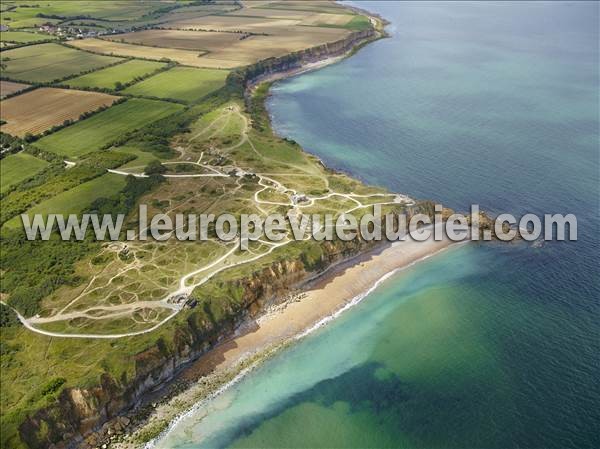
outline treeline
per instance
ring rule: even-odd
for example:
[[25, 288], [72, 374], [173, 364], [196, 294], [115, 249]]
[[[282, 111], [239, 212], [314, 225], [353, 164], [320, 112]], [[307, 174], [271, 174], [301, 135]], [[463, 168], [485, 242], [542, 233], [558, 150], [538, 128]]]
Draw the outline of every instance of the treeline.
[[45, 169], [31, 178], [17, 185], [11, 190], [2, 194], [2, 208], [0, 208], [0, 226], [14, 217], [26, 211], [33, 206], [58, 194], [105, 174], [107, 169], [115, 168], [135, 158], [133, 155], [124, 153], [100, 151], [89, 155], [74, 167], [66, 169], [63, 162], [59, 159], [54, 161]]
[[[22, 83], [29, 83], [33, 88], [44, 87], [56, 87], [55, 84], [59, 84], [71, 79], [114, 66], [115, 66], [137, 58], [116, 56], [112, 55], [111, 58], [119, 58], [120, 60], [103, 66], [82, 71], [49, 81], [43, 82], [31, 82], [27, 80], [13, 78], [5, 75], [0, 76], [0, 80]], [[54, 43], [72, 49], [76, 49], [80, 51], [86, 51], [84, 50], [58, 42], [52, 41]], [[10, 61], [10, 58], [3, 58], [2, 61], [5, 62]], [[89, 53], [108, 56], [104, 54], [89, 52]]]
[[64, 121], [59, 125], [55, 125], [41, 133], [35, 135], [30, 133], [26, 133], [24, 137], [25, 142], [30, 143], [37, 141], [41, 138], [49, 135], [59, 131], [66, 127], [93, 116], [108, 109], [109, 107], [118, 105], [126, 101], [128, 99], [125, 97], [120, 97], [114, 101], [111, 105], [103, 105], [96, 109], [92, 111], [87, 111], [81, 114], [77, 120], [68, 119]]
[[0, 263], [4, 271], [1, 286], [1, 292], [9, 295], [9, 304], [26, 316], [32, 316], [39, 312], [39, 301], [52, 293], [61, 286], [74, 286], [83, 281], [75, 272], [74, 264], [93, 249], [98, 247], [97, 243], [89, 241], [74, 242], [61, 240], [58, 236], [53, 236], [49, 241], [29, 241], [22, 232], [12, 232], [4, 231], [0, 239], [0, 243], [3, 249], [0, 255]]
[[26, 147], [26, 142], [18, 137], [14, 136], [1, 132], [0, 133], [0, 159], [1, 159], [11, 154], [18, 152], [22, 150]]
[[103, 215], [107, 214], [115, 216], [119, 214], [128, 215], [134, 208], [139, 198], [150, 191], [159, 184], [164, 181], [163, 177], [157, 174], [154, 174], [146, 178], [137, 178], [131, 175], [127, 176], [126, 180], [126, 184], [119, 194], [114, 197], [108, 198], [100, 198], [93, 201], [86, 212], [94, 214]]
[[255, 130], [261, 132], [270, 130], [270, 118], [265, 105], [265, 101], [272, 83], [263, 83], [256, 88], [256, 90], [246, 103], [246, 112], [250, 114], [252, 121], [252, 125]]
[[[107, 93], [112, 94], [116, 91], [117, 92], [125, 89], [146, 79], [156, 75], [164, 71], [170, 70], [178, 64], [170, 60], [165, 61], [168, 66], [161, 67], [142, 76], [138, 76], [126, 83], [116, 82], [114, 88], [91, 87], [85, 86], [72, 86], [67, 83], [60, 86], [61, 87], [78, 90], [97, 92]], [[157, 61], [152, 60], [153, 63]], [[119, 62], [120, 65], [123, 62]]]

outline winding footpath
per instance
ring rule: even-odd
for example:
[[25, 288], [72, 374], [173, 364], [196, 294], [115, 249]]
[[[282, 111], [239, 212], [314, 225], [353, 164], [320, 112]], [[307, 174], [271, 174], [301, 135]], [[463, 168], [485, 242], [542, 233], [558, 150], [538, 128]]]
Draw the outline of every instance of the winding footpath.
[[[159, 301], [138, 301], [131, 303], [106, 306], [93, 306], [85, 310], [68, 312], [65, 311], [85, 293], [87, 288], [78, 296], [53, 316], [25, 318], [18, 311], [11, 307], [20, 321], [28, 330], [50, 337], [74, 338], [115, 339], [135, 336], [152, 332], [173, 318], [183, 309], [185, 301], [176, 301], [177, 298], [186, 297], [192, 293], [194, 289], [210, 280], [214, 276], [222, 271], [255, 261], [294, 241], [289, 237], [279, 242], [259, 241], [269, 247], [266, 251], [254, 255], [229, 264], [228, 259], [233, 256], [239, 246], [239, 240], [234, 241], [231, 249], [216, 259], [205, 265], [180, 277], [177, 289]], [[364, 195], [331, 191], [323, 196], [303, 195], [302, 205], [297, 202], [298, 192], [265, 174], [251, 173], [259, 178], [258, 184], [263, 188], [255, 192], [253, 200], [258, 210], [266, 213], [259, 205], [274, 206], [286, 206], [293, 210], [299, 211], [303, 208], [314, 206], [316, 202], [336, 197], [350, 201], [355, 205], [343, 212], [348, 213], [361, 208], [377, 205], [396, 204], [410, 205], [414, 203], [412, 199], [404, 195], [379, 193]], [[50, 331], [34, 326], [80, 318], [95, 320], [126, 317], [138, 311], [159, 308], [170, 310], [170, 314], [149, 328], [130, 332], [113, 334], [81, 333], [67, 333]], [[232, 115], [237, 115], [243, 123], [240, 142], [224, 150], [231, 150], [247, 143], [260, 158], [270, 160], [257, 149], [248, 134], [249, 126], [248, 119], [240, 111], [237, 105], [228, 107], [226, 113], [219, 116], [199, 133], [190, 138], [190, 142], [210, 131], [218, 121], [225, 119], [222, 129], [226, 126]], [[162, 174], [168, 178], [230, 177], [230, 175], [221, 171], [224, 167], [216, 167], [201, 163], [204, 152], [197, 161], [175, 161], [163, 162], [162, 165], [187, 164], [193, 165], [212, 172], [199, 174]], [[270, 190], [288, 197], [288, 202], [263, 200], [259, 197], [261, 193]], [[125, 176], [134, 176], [140, 178], [149, 177], [145, 173], [108, 169], [109, 173]], [[330, 184], [325, 176], [309, 172], [292, 164], [288, 165], [299, 170], [298, 176], [317, 176], [323, 180], [328, 189]], [[232, 164], [226, 167], [230, 173], [234, 169], [239, 177], [248, 172]], [[364, 203], [361, 200], [380, 197], [383, 201]], [[205, 271], [206, 275], [195, 282], [189, 282]], [[76, 162], [64, 161], [68, 167], [74, 166]], [[210, 136], [214, 135], [220, 130], [216, 129]], [[186, 154], [182, 150], [180, 158]]]

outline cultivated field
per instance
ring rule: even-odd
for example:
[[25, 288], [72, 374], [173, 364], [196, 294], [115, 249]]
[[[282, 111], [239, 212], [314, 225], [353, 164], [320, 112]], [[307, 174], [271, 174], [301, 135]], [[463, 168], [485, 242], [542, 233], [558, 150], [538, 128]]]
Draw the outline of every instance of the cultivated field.
[[115, 41], [119, 41], [123, 40], [127, 43], [134, 43], [148, 46], [165, 47], [187, 50], [208, 51], [217, 51], [226, 46], [233, 45], [239, 42], [242, 35], [234, 33], [173, 30], [154, 29], [111, 36], [108, 39]]
[[166, 64], [153, 61], [133, 60], [121, 64], [97, 71], [66, 81], [64, 84], [73, 87], [99, 88], [114, 89], [117, 82], [124, 84], [128, 83], [139, 77], [143, 77], [166, 66]]
[[159, 48], [146, 46], [121, 43], [98, 39], [84, 39], [82, 40], [72, 41], [71, 45], [75, 46], [84, 50], [101, 53], [109, 55], [111, 54], [123, 56], [142, 58], [154, 60], [168, 59], [184, 65], [202, 67], [202, 62], [200, 58], [203, 52]]
[[187, 30], [192, 30], [194, 29], [211, 31], [227, 31], [234, 32], [239, 31], [271, 34], [278, 33], [283, 33], [298, 24], [298, 20], [294, 19], [285, 19], [254, 17], [248, 17], [241, 15], [236, 16], [232, 15], [224, 15], [220, 16], [211, 16], [195, 18], [187, 18], [177, 21], [167, 23], [164, 27]]
[[258, 5], [249, 9], [244, 9], [233, 12], [227, 14], [227, 16], [258, 17], [273, 19], [284, 19], [301, 21], [312, 14], [317, 14], [309, 11], [301, 11], [286, 9], [272, 9], [262, 8]]
[[229, 72], [225, 70], [220, 70], [202, 69], [182, 67], [176, 67], [176, 68], [160, 73], [130, 87], [123, 92], [127, 94], [146, 96], [153, 96], [161, 98], [168, 98], [190, 102], [196, 101], [216, 90], [224, 86], [226, 78]]
[[20, 153], [16, 154], [10, 155], [0, 160], [0, 193], [4, 193], [8, 188], [34, 175], [39, 172], [49, 164], [45, 161], [37, 158], [26, 153]]
[[0, 127], [2, 132], [21, 137], [27, 134], [39, 134], [53, 126], [61, 124], [66, 120], [77, 120], [81, 114], [98, 109], [102, 106], [110, 106], [118, 97], [101, 93], [80, 91], [67, 89], [47, 88], [40, 88], [11, 98], [2, 102], [1, 119], [8, 122]]
[[[228, 32], [240, 31], [265, 34], [267, 35], [253, 35], [246, 39], [236, 41], [229, 45], [217, 46], [210, 48], [210, 52], [201, 58], [207, 67], [210, 60], [214, 66], [223, 66], [228, 63], [230, 66], [251, 64], [263, 59], [280, 56], [307, 48], [340, 40], [348, 35], [349, 31], [343, 28], [327, 27], [311, 27], [309, 33], [298, 19], [283, 19], [227, 15], [225, 16], [212, 16], [195, 19], [188, 19], [168, 24], [172, 27], [187, 30], [201, 29]], [[256, 9], [252, 9], [250, 13], [255, 13]]]
[[48, 16], [73, 17], [87, 16], [92, 18], [110, 20], [135, 20], [166, 5], [159, 1], [139, 2], [116, 0], [93, 1], [87, 0], [53, 0], [45, 2], [28, 2], [29, 4], [21, 5], [17, 4], [17, 8], [2, 14], [2, 23], [13, 28], [22, 27], [32, 27], [59, 21], [61, 19], [50, 19], [37, 16], [41, 13]]
[[107, 110], [43, 138], [36, 142], [36, 146], [44, 150], [53, 152], [69, 158], [75, 158], [100, 149], [109, 144], [124, 134], [167, 116], [183, 108], [181, 105], [165, 102], [142, 99], [131, 99], [123, 103], [112, 107]]
[[29, 85], [15, 82], [0, 80], [0, 98], [3, 98], [7, 96], [18, 92], [30, 86]]
[[192, 6], [176, 9], [160, 17], [160, 23], [177, 20], [180, 20], [184, 18], [200, 17], [218, 13], [223, 13], [235, 10], [237, 7], [232, 4], [214, 4], [212, 5], [206, 5]]
[[[46, 447], [63, 440], [63, 407], [54, 407], [66, 388], [97, 387], [105, 374], [128, 389], [140, 366], [138, 355], [151, 348], [174, 348], [174, 330], [187, 323], [202, 332], [210, 326], [216, 332], [243, 311], [242, 281], [279, 261], [302, 260], [311, 271], [324, 254], [316, 242], [260, 241], [250, 243], [250, 251], [239, 251], [237, 242], [222, 242], [211, 233], [203, 244], [185, 244], [173, 238], [168, 241], [66, 242], [53, 238], [44, 244], [24, 239], [19, 213], [82, 213], [97, 199], [101, 210], [126, 214], [126, 223], [136, 223], [139, 204], [147, 204], [149, 217], [161, 211], [172, 217], [178, 213], [255, 213], [263, 217], [275, 211], [283, 213], [366, 211], [365, 207], [375, 202], [397, 208], [397, 198], [325, 169], [314, 156], [304, 153], [296, 143], [273, 135], [263, 103], [269, 89], [261, 85], [246, 99], [241, 85], [219, 90], [229, 72], [201, 69], [229, 69], [347, 37], [359, 17], [331, 1], [251, 1], [241, 12], [233, 1], [206, 4], [192, 0], [1, 0], [2, 24], [12, 28], [60, 22], [62, 36], [70, 38], [63, 43], [46, 43], [2, 51], [2, 75], [11, 80], [46, 84], [38, 93], [68, 85], [80, 88], [115, 89], [115, 83], [133, 84], [121, 90], [127, 94], [171, 98], [195, 103], [189, 106], [166, 101], [134, 97], [27, 145], [59, 155], [57, 163], [48, 164], [22, 152], [1, 161], [2, 221], [2, 302], [21, 313], [26, 327], [2, 304], [2, 365], [0, 433], [0, 447]], [[75, 39], [79, 28], [112, 32], [99, 39]], [[150, 162], [156, 169], [159, 162], [164, 168], [163, 178], [127, 177], [145, 172]], [[170, 60], [181, 65], [159, 73], [152, 72]], [[28, 103], [32, 122], [44, 113]], [[63, 105], [45, 113], [51, 118]], [[113, 41], [112, 29], [123, 33]], [[100, 440], [94, 447], [112, 443]], [[167, 30], [174, 25], [185, 30]]]
[[319, 1], [312, 1], [301, 0], [299, 1], [289, 0], [283, 1], [272, 1], [260, 6], [261, 8], [270, 9], [275, 9], [298, 10], [316, 12], [350, 14], [350, 11], [342, 5], [327, 0]]
[[35, 45], [7, 50], [2, 53], [3, 63], [6, 67], [2, 72], [3, 76], [19, 81], [38, 82], [47, 82], [57, 80], [89, 70], [103, 67], [119, 61], [118, 58], [103, 56], [80, 51], [53, 43], [44, 43], [46, 44]]
[[227, 14], [227, 16], [236, 17], [236, 16], [245, 17], [251, 16], [272, 19], [278, 19], [297, 20], [296, 25], [317, 26], [338, 26], [342, 27], [348, 24], [354, 16], [347, 14], [324, 13], [316, 11], [302, 10], [280, 9], [254, 8], [250, 11], [244, 10], [240, 10]]
[[47, 34], [34, 33], [19, 31], [8, 31], [4, 32], [0, 32], [0, 41], [5, 42], [24, 43], [28, 43], [47, 40], [56, 40], [57, 37]]

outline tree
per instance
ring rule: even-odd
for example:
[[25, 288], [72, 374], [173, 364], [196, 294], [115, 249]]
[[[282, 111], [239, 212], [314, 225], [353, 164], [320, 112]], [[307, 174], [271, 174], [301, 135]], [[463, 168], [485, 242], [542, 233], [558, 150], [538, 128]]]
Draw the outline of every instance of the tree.
[[123, 84], [119, 81], [118, 81], [116, 82], [115, 83], [115, 90], [117, 90], [118, 91], [123, 89], [124, 88]]
[[166, 172], [166, 167], [159, 162], [161, 161], [154, 159], [156, 160], [153, 160], [149, 163], [144, 171], [145, 174], [148, 175], [161, 174]]

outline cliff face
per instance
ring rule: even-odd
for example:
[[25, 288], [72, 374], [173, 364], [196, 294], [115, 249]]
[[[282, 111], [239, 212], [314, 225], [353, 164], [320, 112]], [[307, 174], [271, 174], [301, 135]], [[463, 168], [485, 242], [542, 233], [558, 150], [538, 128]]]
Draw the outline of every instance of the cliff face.
[[301, 259], [278, 261], [247, 276], [233, 282], [230, 288], [240, 293], [240, 300], [229, 302], [221, 319], [217, 320], [204, 314], [201, 306], [186, 312], [186, 318], [175, 330], [172, 341], [168, 344], [160, 341], [155, 345], [135, 355], [135, 376], [131, 379], [115, 379], [108, 374], [102, 376], [98, 385], [90, 388], [68, 388], [63, 390], [55, 402], [26, 419], [19, 429], [22, 440], [31, 448], [63, 448], [88, 445], [84, 442], [85, 435], [102, 427], [106, 422], [115, 418], [138, 404], [143, 395], [171, 379], [183, 365], [197, 358], [232, 333], [248, 316], [255, 315], [267, 305], [285, 297], [290, 291], [334, 264], [365, 250], [367, 246], [365, 242], [354, 241], [350, 242], [323, 242], [320, 246], [321, 252], [315, 259], [308, 262]]
[[[87, 447], [83, 437], [137, 405], [144, 395], [172, 378], [184, 364], [196, 359], [232, 333], [244, 319], [257, 313], [268, 303], [284, 297], [292, 289], [336, 263], [364, 251], [367, 245], [364, 241], [324, 242], [320, 245], [321, 251], [315, 260], [282, 260], [234, 282], [230, 289], [240, 293], [240, 299], [222, 304], [224, 308], [222, 316], [218, 319], [199, 310], [189, 312], [186, 320], [175, 329], [171, 343], [160, 342], [135, 355], [135, 376], [131, 379], [115, 379], [107, 373], [102, 376], [98, 385], [90, 388], [65, 388], [55, 402], [25, 419], [19, 428], [21, 439], [32, 449], [59, 449], [80, 446]], [[365, 30], [352, 33], [345, 39], [332, 43], [325, 44], [277, 58], [271, 58], [230, 74], [227, 83], [237, 88], [243, 88], [271, 74], [290, 70], [331, 57], [344, 55], [358, 45], [380, 36], [376, 30]]]
[[330, 43], [324, 44], [299, 51], [280, 57], [269, 58], [258, 62], [245, 68], [234, 71], [228, 76], [228, 83], [235, 85], [244, 87], [259, 82], [264, 78], [274, 73], [285, 72], [300, 68], [304, 65], [343, 55], [349, 52], [357, 46], [380, 36], [379, 32], [373, 29], [353, 32], [344, 39]]

